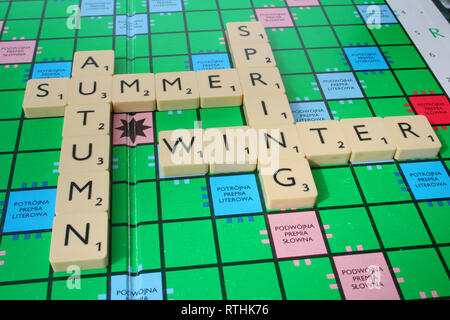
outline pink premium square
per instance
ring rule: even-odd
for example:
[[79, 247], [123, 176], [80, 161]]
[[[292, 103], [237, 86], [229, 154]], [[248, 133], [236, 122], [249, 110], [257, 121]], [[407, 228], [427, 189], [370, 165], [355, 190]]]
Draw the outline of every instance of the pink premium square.
[[294, 25], [290, 16], [288, 8], [262, 8], [258, 9], [255, 9], [258, 20], [261, 21], [266, 28], [275, 28], [290, 27]]
[[337, 273], [339, 277], [346, 299], [351, 300], [398, 300], [399, 297], [388, 267], [382, 253], [377, 253], [355, 254], [339, 256], [333, 258], [337, 269]]
[[314, 211], [307, 212], [295, 212], [280, 214], [275, 214], [269, 215], [269, 222], [277, 256], [279, 258], [303, 256], [308, 256], [327, 253], [325, 245], [316, 215]]
[[35, 49], [36, 41], [34, 40], [29, 40], [25, 41], [6, 41], [0, 42], [0, 64], [28, 63], [32, 62], [34, 50]]
[[115, 114], [113, 120], [113, 145], [120, 145], [135, 146], [141, 144], [154, 143], [153, 122], [153, 116], [152, 112], [146, 112], [144, 113], [138, 113], [134, 115], [126, 114]]

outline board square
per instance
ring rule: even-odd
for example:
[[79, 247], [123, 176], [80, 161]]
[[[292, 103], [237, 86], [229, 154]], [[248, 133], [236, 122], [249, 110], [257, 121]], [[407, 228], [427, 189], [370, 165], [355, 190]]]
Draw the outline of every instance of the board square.
[[337, 269], [337, 273], [339, 277], [346, 299], [351, 300], [398, 300], [399, 296], [389, 271], [389, 268], [382, 253], [378, 252], [375, 253], [360, 254], [339, 256], [333, 258]]
[[442, 158], [450, 158], [450, 132], [449, 127], [445, 126], [435, 126], [435, 133], [436, 133], [439, 140], [442, 144], [442, 147], [440, 151], [440, 154]]
[[217, 256], [211, 220], [195, 220], [179, 222], [163, 223], [163, 232], [164, 254], [166, 267], [176, 267], [201, 265], [217, 263]]
[[[329, 257], [325, 257], [321, 258], [316, 258], [296, 260], [279, 261], [281, 275], [287, 299], [292, 300], [337, 300], [341, 299], [336, 280], [330, 261]], [[300, 283], [303, 285], [298, 285]]]
[[169, 180], [160, 182], [161, 203], [162, 219], [174, 219], [193, 218], [210, 216], [210, 206], [206, 182], [204, 178], [192, 179]]
[[33, 283], [28, 283], [8, 285], [4, 285], [0, 287], [0, 298], [3, 300], [18, 300], [22, 299], [33, 300], [45, 300], [46, 296], [47, 288], [47, 282], [31, 282]]
[[293, 19], [296, 26], [308, 26], [327, 25], [329, 24], [327, 18], [324, 13], [322, 7], [318, 6], [314, 6], [312, 7], [290, 7], [289, 9], [291, 13]]
[[[5, 255], [0, 258], [5, 262], [0, 267], [0, 282], [10, 281], [40, 279], [48, 277], [49, 268], [50, 266], [49, 259], [51, 232], [41, 232], [37, 238], [36, 235], [39, 233], [28, 233], [28, 239], [25, 238], [25, 234], [2, 235], [2, 241], [0, 247], [0, 252], [4, 251]], [[29, 267], [31, 264], [33, 267]]]
[[216, 219], [217, 232], [222, 262], [226, 263], [231, 262], [259, 260], [272, 258], [272, 253], [268, 235], [267, 228], [264, 216], [259, 216], [237, 217]]
[[299, 37], [295, 28], [283, 28], [282, 30], [278, 29], [265, 29], [268, 36], [272, 50], [283, 49], [299, 49], [303, 47], [301, 43]]
[[[362, 204], [362, 200], [357, 188], [356, 183], [349, 168], [347, 166], [342, 168], [335, 168], [331, 170], [327, 168], [313, 168], [312, 172], [318, 191], [317, 205], [319, 208], [348, 205]], [[342, 186], [339, 188], [335, 188], [336, 185]]]
[[422, 202], [418, 204], [434, 237], [436, 242], [440, 244], [446, 243], [450, 242], [450, 233], [448, 233], [447, 226], [450, 225], [450, 217], [447, 213], [449, 212], [450, 208], [450, 201], [438, 201], [434, 202]]
[[178, 300], [213, 300], [222, 299], [222, 295], [218, 268], [214, 267], [215, 268], [206, 268], [170, 271], [166, 272], [166, 276], [167, 296], [169, 300], [173, 299]]
[[134, 185], [130, 184], [120, 183], [112, 185], [112, 200], [111, 217], [112, 223], [128, 223], [135, 225], [144, 222], [156, 221], [158, 218], [158, 203], [156, 193], [156, 183], [152, 181], [147, 182], [140, 182]]
[[152, 34], [156, 33], [167, 32], [181, 32], [185, 30], [185, 26], [184, 22], [183, 13], [181, 12], [169, 12], [167, 13], [150, 13], [150, 21], [149, 19]]
[[[334, 253], [341, 252], [355, 252], [367, 250], [376, 250], [380, 247], [367, 213], [365, 209], [361, 207], [357, 207], [353, 208], [343, 208], [319, 211], [322, 223], [327, 226], [326, 235], [330, 250]], [[351, 224], [347, 223], [352, 220]]]
[[404, 204], [380, 206], [375, 206], [370, 208], [372, 216], [384, 245], [387, 248], [402, 247], [426, 245], [430, 245], [431, 241], [414, 204], [410, 203]]
[[340, 6], [325, 6], [324, 8], [329, 18], [332, 25], [342, 25], [361, 24], [362, 20], [359, 14], [356, 9], [353, 5], [342, 5]]
[[19, 150], [23, 151], [28, 150], [60, 149], [62, 140], [62, 132], [63, 120], [62, 116], [57, 118], [26, 119], [23, 124], [21, 137], [19, 145]]
[[328, 103], [333, 119], [336, 120], [352, 118], [361, 118], [372, 117], [372, 113], [366, 101], [367, 100], [359, 99], [354, 100], [350, 100], [328, 101]]
[[[13, 177], [12, 188], [21, 189], [36, 187], [56, 187], [58, 178], [58, 171], [60, 155], [60, 151], [47, 151], [43, 152], [31, 152], [21, 153], [17, 156], [15, 168]], [[0, 158], [0, 163], [8, 168], [9, 167], [6, 163], [2, 163], [4, 160]], [[6, 179], [2, 181], [8, 181]]]
[[289, 74], [281, 76], [284, 84], [289, 101], [293, 102], [298, 101], [323, 100], [323, 98], [318, 84], [316, 79], [313, 74]]
[[[369, 165], [355, 167], [354, 170], [361, 187], [363, 193], [368, 204], [377, 203], [399, 201], [410, 201], [411, 197], [406, 187], [405, 182], [402, 178], [398, 167], [394, 164], [367, 164]], [[390, 190], [389, 194], [386, 194], [385, 189], [378, 186], [382, 184], [386, 188]]]
[[391, 70], [380, 70], [378, 71], [360, 71], [355, 73], [357, 77], [363, 90], [368, 97], [381, 97], [398, 96], [402, 95], [402, 91], [396, 79], [393, 74]]
[[248, 299], [265, 300], [276, 300], [281, 299], [281, 294], [276, 273], [274, 262], [267, 262], [265, 263], [257, 263], [238, 265], [232, 265], [223, 267], [223, 273], [227, 298], [231, 300], [244, 300]]
[[311, 49], [307, 50], [311, 63], [314, 68], [315, 72], [336, 72], [349, 71], [351, 70], [346, 58], [342, 49], [338, 48], [323, 48], [319, 49]]
[[0, 134], [3, 138], [0, 142], [0, 152], [13, 152], [15, 148], [15, 137], [17, 137], [18, 130], [19, 128], [19, 124], [17, 120], [13, 120], [11, 121], [2, 121], [0, 124]]
[[279, 214], [272, 214], [268, 216], [269, 222], [277, 256], [278, 258], [310, 256], [327, 253], [327, 252], [316, 215], [314, 211], [310, 211], [308, 212], [295, 212]]
[[211, 128], [225, 127], [244, 126], [243, 119], [240, 107], [225, 107], [221, 108], [200, 108], [201, 127], [204, 129]]
[[443, 92], [439, 85], [433, 76], [431, 72], [427, 69], [411, 69], [407, 70], [395, 70], [394, 72], [407, 95], [419, 95], [438, 94], [442, 94]]
[[[395, 275], [405, 299], [420, 299], [444, 297], [450, 295], [450, 281], [435, 249], [433, 248], [425, 248], [421, 249], [394, 251], [387, 253], [392, 266], [395, 271]], [[403, 278], [403, 282], [398, 280]]]
[[88, 278], [82, 278], [78, 279], [79, 283], [79, 289], [75, 289], [68, 284], [67, 280], [57, 280], [52, 282], [51, 290], [52, 299], [57, 300], [75, 300], [79, 299], [98, 300], [105, 300], [107, 295], [107, 277], [90, 277]]

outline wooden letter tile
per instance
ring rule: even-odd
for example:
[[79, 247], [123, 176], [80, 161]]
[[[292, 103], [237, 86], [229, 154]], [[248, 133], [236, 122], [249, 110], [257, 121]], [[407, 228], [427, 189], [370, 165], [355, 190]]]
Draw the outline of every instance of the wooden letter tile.
[[247, 44], [232, 44], [231, 49], [234, 66], [237, 68], [247, 68], [270, 67], [276, 67], [276, 63], [272, 51], [271, 46], [267, 43], [251, 43]]
[[202, 175], [207, 173], [208, 169], [208, 163], [205, 161], [203, 153], [203, 129], [190, 129], [192, 130], [178, 129], [180, 130], [166, 131], [159, 131], [159, 158], [161, 173], [164, 176], [194, 175], [197, 174]]
[[68, 104], [77, 104], [100, 103], [111, 103], [111, 94], [112, 76], [96, 76], [89, 78], [72, 78], [70, 82]]
[[263, 24], [258, 21], [254, 21], [250, 22], [228, 22], [226, 25], [226, 33], [229, 44], [242, 43], [251, 43], [268, 42], [268, 38]]
[[272, 168], [264, 168], [258, 165], [260, 172], [261, 181], [266, 208], [270, 210], [276, 210], [309, 207], [313, 207], [316, 202], [318, 194], [316, 186], [307, 160], [302, 158], [296, 159], [291, 158], [289, 159], [280, 159], [279, 165]]
[[257, 162], [257, 135], [255, 130], [246, 126], [232, 127], [210, 128], [206, 129], [204, 133], [204, 158], [209, 164], [209, 171], [212, 173], [223, 173], [234, 172], [255, 171]]
[[69, 266], [78, 266], [81, 270], [105, 268], [108, 263], [108, 247], [109, 221], [107, 213], [93, 213], [88, 211], [84, 211], [76, 215], [59, 215], [54, 218], [51, 242], [50, 247], [50, 262], [55, 272], [66, 272]]
[[121, 74], [113, 76], [112, 85], [112, 101], [114, 112], [118, 113], [125, 112], [139, 112], [154, 111], [156, 107], [155, 79], [155, 75], [151, 73], [143, 73], [139, 74]]
[[81, 214], [85, 212], [95, 213], [104, 212], [109, 212], [110, 176], [109, 172], [105, 171], [95, 171], [91, 172], [61, 173], [58, 179], [56, 200], [55, 207], [55, 215]]
[[114, 50], [99, 50], [97, 51], [78, 51], [74, 53], [72, 69], [72, 77], [88, 77], [97, 76], [108, 75], [110, 76], [114, 74]]
[[182, 72], [157, 73], [155, 77], [157, 106], [158, 110], [161, 111], [185, 109], [194, 109], [199, 107], [199, 93], [195, 71], [185, 71]]
[[408, 116], [386, 117], [384, 120], [387, 131], [396, 145], [397, 149], [394, 158], [398, 160], [411, 159], [432, 158], [437, 156], [442, 146], [433, 128], [426, 117], [422, 115], [415, 115], [413, 116]]
[[74, 173], [88, 171], [109, 170], [110, 160], [111, 139], [109, 135], [88, 135], [90, 136], [68, 137], [64, 137], [62, 141], [60, 159], [59, 170], [61, 173], [74, 172]]
[[396, 150], [396, 146], [394, 142], [389, 136], [386, 128], [385, 128], [383, 119], [379, 117], [374, 117], [372, 118], [362, 118], [344, 119], [340, 120], [341, 125], [346, 139], [352, 152], [350, 159], [353, 162], [379, 161], [392, 159]]
[[30, 79], [27, 83], [23, 103], [23, 108], [26, 118], [55, 117], [64, 116], [65, 108], [67, 104], [68, 93], [70, 78], [47, 78], [45, 79]]
[[259, 146], [258, 161], [265, 165], [266, 163], [275, 157], [281, 159], [295, 159], [304, 158], [305, 156], [297, 133], [296, 126], [292, 124], [293, 125], [278, 125], [258, 127]]
[[70, 105], [66, 108], [63, 126], [63, 137], [76, 137], [84, 135], [110, 135], [111, 111], [111, 106], [107, 103], [94, 103], [96, 104], [78, 105]]
[[307, 159], [308, 159], [311, 165], [320, 165], [343, 164], [348, 162], [351, 154], [351, 150], [349, 145], [345, 138], [341, 127], [339, 121], [335, 120], [326, 120], [322, 121], [300, 122], [296, 124], [299, 138]]
[[253, 127], [259, 126], [284, 125], [294, 124], [294, 120], [287, 96], [283, 94], [284, 95], [267, 95], [251, 96], [245, 95], [243, 100], [245, 117], [248, 124]]
[[242, 88], [244, 95], [278, 95], [285, 94], [285, 89], [281, 77], [279, 70], [275, 67], [261, 67], [257, 68], [242, 68], [238, 69], [239, 74]]
[[219, 107], [242, 106], [242, 91], [238, 73], [236, 69], [220, 69], [218, 70], [202, 70], [196, 72], [197, 79], [200, 95], [200, 105], [202, 108]]

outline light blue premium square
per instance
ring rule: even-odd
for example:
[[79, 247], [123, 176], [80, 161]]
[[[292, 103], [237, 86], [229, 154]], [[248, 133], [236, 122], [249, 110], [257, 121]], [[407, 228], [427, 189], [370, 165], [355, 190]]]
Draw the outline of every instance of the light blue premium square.
[[180, 11], [182, 11], [182, 7], [181, 0], [149, 0], [149, 9], [150, 13], [172, 12]]
[[431, 162], [425, 162], [405, 163], [399, 164], [411, 189], [414, 196], [417, 200], [431, 199], [450, 198], [450, 178], [443, 165], [440, 161], [435, 161]]
[[52, 78], [56, 78], [65, 77], [70, 78], [71, 74], [72, 62], [53, 62], [51, 63], [37, 63], [34, 65], [32, 77], [33, 79]]
[[161, 273], [157, 272], [153, 273], [146, 273], [135, 276], [123, 275], [115, 275], [111, 277], [111, 300], [162, 300], [162, 282]]
[[390, 69], [383, 57], [380, 51], [377, 47], [350, 47], [348, 48], [344, 48], [345, 53], [346, 53], [351, 65], [355, 71], [368, 70], [377, 70]]
[[290, 103], [291, 110], [294, 118], [295, 122], [320, 121], [325, 120], [331, 120], [326, 104], [322, 101], [318, 102], [304, 102]]
[[210, 177], [210, 184], [215, 215], [220, 216], [238, 214], [257, 213], [262, 211], [261, 201], [256, 181], [255, 175], [251, 174], [244, 175], [239, 175], [215, 177]]
[[16, 191], [10, 193], [3, 232], [17, 232], [43, 230], [47, 230], [52, 228], [55, 212], [56, 188], [50, 189]]
[[358, 5], [357, 7], [362, 17], [367, 24], [381, 24], [398, 23], [398, 22], [394, 15], [391, 11], [387, 5]]
[[353, 73], [349, 72], [342, 73], [327, 73], [317, 74], [318, 79], [321, 86], [326, 99], [344, 99], [363, 98], [363, 95], [356, 79]]
[[116, 26], [115, 35], [125, 35], [129, 37], [133, 37], [139, 34], [148, 34], [148, 16], [144, 14], [137, 14], [130, 17], [131, 16], [122, 15], [116, 16]]
[[204, 70], [219, 69], [227, 69], [231, 68], [228, 54], [224, 53], [219, 53], [217, 54], [206, 54], [192, 55], [192, 59], [194, 71]]
[[99, 16], [112, 15], [114, 14], [114, 10], [115, 2], [114, 0], [83, 0], [81, 4], [81, 16]]

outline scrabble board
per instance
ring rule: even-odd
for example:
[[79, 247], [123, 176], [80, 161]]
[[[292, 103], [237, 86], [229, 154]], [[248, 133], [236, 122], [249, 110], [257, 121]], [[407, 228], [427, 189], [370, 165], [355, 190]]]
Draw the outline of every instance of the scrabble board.
[[[431, 2], [423, 7], [401, 0], [54, 0], [0, 1], [0, 204], [0, 299], [86, 299], [90, 300], [255, 299], [279, 300], [434, 299], [450, 297], [450, 217], [450, 105], [448, 97], [448, 63], [442, 53], [449, 45], [448, 24], [440, 25]], [[167, 72], [232, 68], [233, 64], [224, 30], [227, 22], [259, 20], [264, 24], [288, 97], [295, 122], [425, 114], [443, 145], [438, 157], [430, 159], [398, 160], [311, 167], [319, 198], [314, 207], [271, 211], [266, 209], [259, 174], [254, 172], [165, 177], [160, 172], [158, 132], [166, 130], [242, 126], [247, 124], [242, 106], [112, 114], [111, 209], [109, 263], [106, 269], [53, 271], [49, 262], [64, 117], [26, 119], [21, 108], [27, 79], [70, 77], [74, 51], [115, 50], [115, 74]]]

